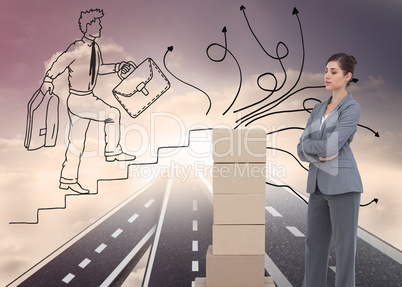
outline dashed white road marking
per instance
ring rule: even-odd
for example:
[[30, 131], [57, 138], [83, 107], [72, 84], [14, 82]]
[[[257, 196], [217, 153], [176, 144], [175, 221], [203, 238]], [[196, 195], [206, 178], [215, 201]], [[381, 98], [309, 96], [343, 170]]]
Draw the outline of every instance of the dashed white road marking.
[[63, 282], [67, 284], [71, 282], [70, 281], [76, 276], [70, 273], [69, 274], [65, 276], [62, 280]]
[[83, 260], [78, 266], [84, 269], [91, 261], [92, 260], [90, 260], [87, 258]]
[[150, 199], [144, 206], [145, 208], [149, 208], [155, 201], [154, 199]]
[[199, 270], [199, 262], [197, 261], [192, 261], [192, 271], [194, 272], [198, 272]]
[[98, 246], [95, 250], [95, 252], [100, 253], [107, 247], [107, 245], [102, 243], [102, 244]]
[[198, 241], [192, 241], [192, 251], [198, 251]]
[[129, 224], [130, 223], [132, 223], [140, 216], [138, 214], [134, 214], [133, 216], [128, 219]]
[[198, 231], [198, 221], [197, 220], [193, 220], [193, 225], [192, 230], [194, 231]]
[[272, 216], [277, 217], [283, 217], [280, 213], [271, 206], [266, 206], [265, 208]]
[[119, 228], [111, 235], [113, 238], [117, 238], [123, 231], [123, 230]]
[[296, 237], [305, 237], [305, 235], [296, 228], [297, 227], [291, 226], [286, 226], [287, 229]]
[[193, 211], [197, 211], [198, 207], [198, 205], [197, 200], [193, 200]]

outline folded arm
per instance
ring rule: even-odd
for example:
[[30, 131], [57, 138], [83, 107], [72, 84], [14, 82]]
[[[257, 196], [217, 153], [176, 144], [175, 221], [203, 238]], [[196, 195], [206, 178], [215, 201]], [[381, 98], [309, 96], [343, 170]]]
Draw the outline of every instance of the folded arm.
[[315, 155], [320, 158], [329, 160], [336, 157], [339, 153], [341, 149], [344, 145], [355, 132], [360, 118], [361, 110], [360, 106], [356, 103], [349, 106], [340, 112], [337, 125], [330, 135], [327, 139], [319, 140], [312, 139], [311, 137], [306, 137], [302, 142], [302, 148], [305, 153]]

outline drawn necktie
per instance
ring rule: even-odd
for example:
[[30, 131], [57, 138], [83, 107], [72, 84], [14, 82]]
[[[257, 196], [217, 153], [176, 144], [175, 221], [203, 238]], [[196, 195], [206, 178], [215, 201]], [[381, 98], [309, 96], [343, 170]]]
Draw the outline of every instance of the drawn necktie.
[[89, 74], [91, 77], [91, 84], [93, 87], [95, 80], [96, 58], [95, 41], [93, 41], [92, 44], [91, 56], [90, 63], [90, 67]]

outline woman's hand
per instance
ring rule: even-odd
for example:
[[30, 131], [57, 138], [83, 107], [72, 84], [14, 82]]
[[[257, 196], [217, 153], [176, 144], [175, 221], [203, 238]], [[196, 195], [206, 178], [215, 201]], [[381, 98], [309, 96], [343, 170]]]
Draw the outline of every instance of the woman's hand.
[[329, 161], [335, 158], [339, 155], [339, 151], [338, 153], [332, 156], [324, 158], [323, 157], [319, 157], [319, 160], [325, 162], [325, 161]]

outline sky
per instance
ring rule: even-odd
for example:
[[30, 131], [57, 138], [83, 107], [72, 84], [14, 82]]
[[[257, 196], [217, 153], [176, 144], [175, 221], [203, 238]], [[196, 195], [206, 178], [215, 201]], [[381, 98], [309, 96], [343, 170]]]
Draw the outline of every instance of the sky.
[[[105, 194], [92, 201], [76, 202], [63, 212], [56, 212], [52, 219], [43, 215], [43, 223], [35, 226], [11, 226], [7, 223], [14, 220], [26, 220], [35, 216], [36, 208], [59, 203], [63, 195], [58, 188], [60, 169], [64, 156], [68, 128], [66, 102], [68, 94], [66, 72], [55, 81], [55, 92], [60, 98], [60, 125], [57, 147], [30, 152], [23, 147], [25, 131], [27, 103], [42, 81], [45, 73], [54, 59], [74, 41], [83, 37], [77, 26], [80, 11], [96, 8], [103, 8], [105, 15], [102, 19], [102, 37], [98, 40], [105, 63], [131, 60], [138, 64], [151, 57], [171, 82], [171, 88], [137, 119], [131, 119], [122, 109], [122, 132], [124, 149], [137, 155], [137, 161], [153, 160], [158, 146], [182, 144], [186, 139], [188, 130], [200, 127], [235, 127], [237, 119], [291, 90], [312, 86], [322, 86], [326, 59], [334, 53], [343, 52], [354, 55], [358, 61], [354, 77], [360, 79], [348, 89], [362, 107], [361, 124], [380, 133], [379, 139], [367, 128], [359, 128], [352, 144], [364, 185], [362, 204], [378, 198], [379, 204], [361, 208], [359, 225], [397, 248], [402, 249], [401, 212], [402, 196], [399, 181], [402, 175], [401, 83], [399, 69], [402, 63], [401, 16], [402, 2], [394, 0], [317, 1], [309, 0], [217, 0], [198, 1], [168, 0], [134, 1], [130, 0], [102, 1], [0, 0], [0, 63], [0, 211], [0, 283], [7, 284], [109, 210], [127, 195], [127, 190], [113, 196]], [[102, 125], [91, 125], [80, 177], [92, 189], [94, 179], [121, 175], [125, 168], [118, 165], [115, 171], [103, 163]], [[272, 163], [272, 174], [303, 193], [307, 175], [293, 158], [280, 152], [269, 151], [267, 160]], [[308, 117], [306, 112], [276, 114], [257, 120], [246, 128], [257, 127], [272, 131], [287, 127], [304, 127]], [[305, 98], [328, 99], [331, 94], [323, 89], [308, 88], [296, 93], [272, 111], [302, 109]], [[301, 134], [301, 130], [291, 130], [267, 136], [269, 145], [296, 153], [296, 146]], [[269, 94], [258, 87], [257, 80], [263, 73], [273, 73], [281, 89], [260, 104], [238, 113], [232, 112], [263, 99]], [[99, 78], [96, 90], [97, 95], [112, 105], [121, 108], [110, 91], [120, 82], [114, 74]], [[268, 54], [283, 56], [282, 64], [264, 53], [248, 27], [244, 12], [254, 33]], [[270, 89], [275, 85], [273, 76], [263, 76], [260, 81], [260, 86]], [[231, 109], [223, 115], [233, 101], [239, 88], [240, 78], [242, 83], [240, 92]], [[229, 52], [221, 62], [213, 62], [224, 58], [225, 35]], [[134, 179], [138, 186], [145, 183], [145, 178]], [[173, 161], [177, 155], [172, 152], [165, 157]], [[296, 15], [291, 15], [294, 7], [300, 12]], [[316, 103], [309, 101], [306, 106], [311, 107]], [[167, 52], [168, 46], [173, 46], [173, 51]], [[212, 104], [208, 114], [209, 102], [209, 96]], [[199, 160], [207, 160], [199, 155]]]

